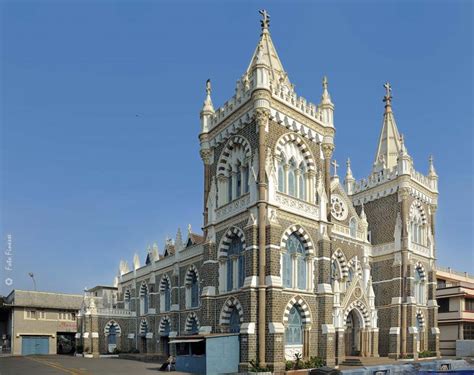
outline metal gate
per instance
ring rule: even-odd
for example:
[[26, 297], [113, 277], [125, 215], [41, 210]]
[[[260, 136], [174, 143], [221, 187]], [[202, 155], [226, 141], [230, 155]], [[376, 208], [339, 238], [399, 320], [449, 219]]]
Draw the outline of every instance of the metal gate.
[[45, 354], [49, 354], [49, 336], [22, 336], [22, 355], [32, 355]]

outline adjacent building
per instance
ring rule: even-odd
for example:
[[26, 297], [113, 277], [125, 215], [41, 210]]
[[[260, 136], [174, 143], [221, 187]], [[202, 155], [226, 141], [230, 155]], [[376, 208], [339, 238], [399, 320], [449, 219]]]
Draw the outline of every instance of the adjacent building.
[[11, 349], [11, 353], [15, 355], [70, 353], [74, 351], [75, 337], [77, 330], [77, 314], [81, 307], [84, 297], [80, 295], [17, 290], [13, 290], [6, 298], [2, 309], [6, 314], [6, 340]]
[[[136, 253], [132, 267], [121, 260], [116, 284], [118, 289], [116, 308], [107, 313], [105, 307], [98, 308], [94, 297], [88, 297], [80, 314], [83, 345], [96, 354], [109, 348], [153, 353], [203, 356], [213, 335], [218, 335], [221, 349], [232, 345], [238, 335], [237, 367], [244, 371], [253, 359], [278, 371], [298, 353], [304, 357], [319, 356], [331, 366], [350, 355], [405, 357], [424, 350], [439, 356], [439, 331], [437, 325], [435, 262], [436, 256], [435, 223], [438, 195], [438, 179], [431, 157], [427, 174], [418, 172], [395, 122], [390, 84], [386, 83], [380, 135], [370, 175], [358, 181], [354, 178], [349, 159], [343, 181], [338, 176], [338, 164], [332, 157], [335, 146], [335, 106], [330, 95], [328, 80], [323, 77], [320, 104], [314, 104], [298, 95], [277, 53], [270, 34], [268, 13], [262, 11], [260, 39], [248, 66], [238, 81], [232, 97], [219, 108], [213, 108], [210, 80], [206, 85], [206, 95], [201, 114], [200, 149], [204, 178], [203, 211], [203, 234], [195, 233], [189, 228], [185, 237], [178, 231], [175, 240], [167, 239], [163, 253], [154, 245], [148, 249], [144, 266]], [[353, 147], [367, 147], [361, 138]]]
[[[438, 324], [440, 331], [440, 350], [442, 355], [457, 355], [456, 350], [456, 343], [460, 341], [469, 340], [474, 340], [474, 276], [467, 273], [458, 272], [449, 268], [445, 268], [437, 267], [436, 275], [437, 283], [436, 297], [439, 306], [438, 311]], [[474, 341], [472, 341], [471, 348], [474, 352]]]

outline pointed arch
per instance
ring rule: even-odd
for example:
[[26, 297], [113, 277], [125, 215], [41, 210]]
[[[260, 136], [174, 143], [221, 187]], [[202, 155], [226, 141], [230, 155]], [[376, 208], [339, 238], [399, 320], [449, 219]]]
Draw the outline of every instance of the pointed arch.
[[146, 318], [142, 318], [140, 322], [139, 331], [139, 333], [143, 335], [149, 332], [148, 327], [149, 329], [148, 323]]
[[227, 325], [230, 323], [230, 319], [231, 315], [233, 309], [236, 309], [239, 315], [240, 321], [240, 323], [243, 323], [243, 310], [242, 306], [240, 302], [237, 298], [232, 296], [227, 299], [223, 306], [221, 310], [219, 322], [219, 324], [223, 325]]
[[362, 278], [362, 269], [360, 263], [360, 261], [357, 256], [354, 256], [354, 257], [350, 259], [348, 263], [349, 269], [352, 269], [359, 278]]
[[230, 228], [229, 228], [222, 238], [219, 246], [219, 250], [218, 257], [227, 257], [228, 250], [231, 242], [234, 237], [237, 236], [240, 240], [242, 244], [244, 250], [246, 249], [246, 245], [245, 236], [243, 232], [239, 227], [234, 226]]
[[421, 330], [423, 330], [425, 327], [425, 320], [423, 312], [421, 310], [417, 310], [415, 316], [415, 318], [419, 324]]
[[167, 335], [169, 332], [171, 328], [171, 320], [169, 316], [167, 314], [160, 319], [159, 328], [159, 333], [162, 334]]
[[299, 224], [295, 224], [288, 227], [283, 234], [281, 240], [280, 246], [281, 250], [286, 249], [286, 245], [289, 237], [294, 233], [299, 237], [305, 249], [305, 253], [313, 254], [314, 252], [313, 242], [312, 242], [310, 237], [305, 229]]
[[144, 297], [148, 295], [149, 291], [147, 283], [144, 280], [141, 284], [139, 292], [139, 296], [142, 297]]
[[363, 327], [361, 328], [371, 327], [370, 313], [368, 309], [362, 301], [358, 300], [357, 301], [353, 301], [346, 309], [344, 313], [344, 326], [346, 326], [347, 322], [347, 318], [349, 314], [352, 310], [354, 310], [358, 313], [361, 318], [361, 322], [363, 323]]
[[111, 321], [108, 321], [104, 328], [104, 335], [108, 337], [111, 327], [115, 327], [115, 333], [117, 336], [121, 336], [121, 328], [119, 324], [115, 321], [113, 320], [109, 320]]
[[192, 312], [188, 314], [185, 325], [185, 331], [188, 333], [193, 332], [193, 327], [197, 327], [198, 332], [199, 330], [200, 324], [199, 319], [196, 313], [194, 312]]
[[196, 276], [199, 281], [199, 273], [197, 269], [193, 263], [188, 269], [186, 273], [185, 280], [185, 284], [188, 285], [192, 284], [194, 275]]
[[412, 220], [418, 216], [421, 218], [422, 224], [426, 224], [427, 222], [427, 216], [425, 211], [423, 205], [420, 200], [416, 199], [412, 202], [409, 213], [411, 221]]
[[315, 164], [314, 159], [310, 150], [308, 146], [304, 140], [298, 135], [294, 133], [287, 133], [280, 137], [276, 145], [276, 157], [281, 158], [284, 151], [287, 150], [286, 155], [288, 158], [292, 158], [288, 151], [289, 147], [287, 146], [292, 143], [301, 153], [306, 166], [308, 171], [315, 171]]
[[167, 288], [171, 288], [171, 282], [169, 276], [166, 274], [164, 274], [161, 278], [160, 282], [159, 287], [160, 292], [162, 292], [166, 291]]
[[233, 155], [237, 150], [240, 151], [236, 158], [242, 159], [241, 162], [243, 162], [251, 157], [251, 149], [250, 144], [247, 139], [239, 135], [231, 137], [223, 149], [219, 158], [217, 169], [217, 175], [224, 175], [229, 165]]
[[426, 280], [427, 277], [426, 272], [424, 265], [420, 262], [418, 261], [415, 265], [415, 271], [417, 271], [419, 272], [422, 279], [422, 280]]
[[298, 309], [302, 317], [302, 321], [303, 325], [310, 325], [312, 322], [311, 313], [308, 305], [304, 299], [300, 296], [296, 296], [291, 298], [287, 304], [284, 310], [283, 319], [283, 323], [286, 324], [288, 323], [288, 319], [290, 315], [290, 311], [294, 306]]
[[343, 253], [341, 249], [337, 249], [333, 254], [332, 256], [332, 260], [336, 261], [339, 265], [341, 272], [341, 276], [343, 279], [348, 277], [349, 271], [348, 263], [344, 253]]

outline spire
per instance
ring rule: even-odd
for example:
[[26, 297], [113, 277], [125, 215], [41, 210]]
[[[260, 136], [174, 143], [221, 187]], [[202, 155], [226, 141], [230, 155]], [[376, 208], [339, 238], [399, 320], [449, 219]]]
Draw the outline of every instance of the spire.
[[383, 101], [385, 102], [385, 109], [383, 117], [383, 123], [373, 167], [373, 173], [386, 169], [391, 169], [397, 165], [397, 158], [401, 149], [400, 137], [391, 106], [392, 99], [391, 92], [391, 86], [388, 82], [383, 85], [386, 91]]
[[211, 80], [209, 79], [207, 79], [206, 84], [206, 99], [205, 99], [203, 107], [202, 112], [207, 112], [214, 113], [214, 109], [211, 97]]
[[347, 194], [350, 195], [353, 193], [354, 187], [355, 179], [353, 176], [351, 168], [351, 163], [350, 158], [348, 158], [346, 164], [347, 168], [346, 169], [346, 174], [344, 182]]
[[178, 228], [176, 236], [175, 245], [176, 252], [177, 251], [179, 251], [183, 249], [184, 248], [184, 244], [183, 243], [181, 230], [182, 229]]
[[252, 57], [249, 65], [242, 79], [243, 86], [247, 86], [251, 80], [250, 77], [257, 66], [266, 66], [269, 71], [269, 80], [277, 83], [285, 83], [290, 85], [287, 75], [279, 58], [271, 38], [269, 29], [270, 21], [270, 16], [266, 10], [260, 10], [259, 12], [262, 17], [261, 22], [261, 30], [262, 30], [258, 44]]
[[323, 79], [322, 83], [323, 91], [321, 100], [321, 104], [332, 104], [331, 97], [328, 91], [328, 80], [326, 76], [324, 76]]
[[434, 160], [432, 155], [430, 155], [429, 160], [429, 171], [428, 176], [431, 177], [438, 177], [438, 176], [434, 167]]

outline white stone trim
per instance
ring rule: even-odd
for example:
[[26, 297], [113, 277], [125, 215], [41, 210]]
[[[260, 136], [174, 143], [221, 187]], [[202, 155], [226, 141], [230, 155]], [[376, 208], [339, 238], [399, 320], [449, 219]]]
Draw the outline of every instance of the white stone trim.
[[391, 304], [393, 305], [397, 304], [401, 304], [402, 302], [402, 298], [400, 297], [392, 297]]
[[285, 332], [285, 328], [283, 324], [279, 322], [269, 322], [268, 325], [269, 333], [272, 334], [282, 334]]
[[317, 293], [320, 294], [331, 294], [333, 293], [331, 284], [321, 283], [322, 284], [318, 284], [317, 289]]
[[431, 333], [434, 335], [439, 335], [440, 333], [440, 329], [437, 327], [432, 327], [431, 329]]
[[333, 324], [322, 324], [321, 326], [322, 330], [322, 334], [333, 334], [335, 333], [335, 329]]
[[282, 287], [282, 281], [280, 276], [267, 275], [265, 279], [265, 282], [267, 286]]
[[252, 322], [247, 322], [249, 323], [243, 323], [241, 324], [240, 333], [243, 334], [255, 334], [256, 328], [256, 323]]
[[389, 333], [391, 335], [400, 335], [400, 327], [391, 327]]

